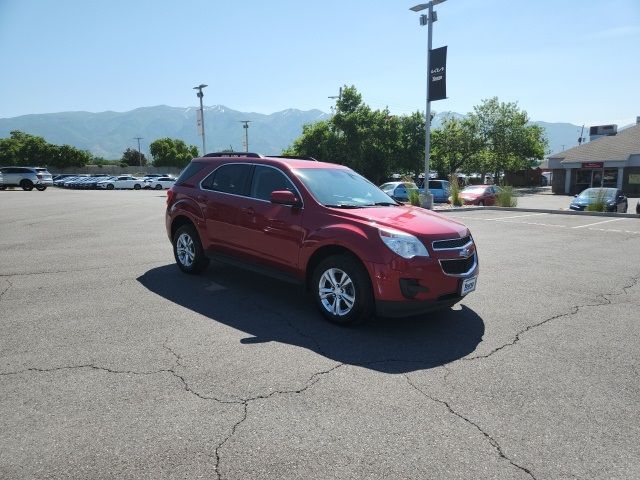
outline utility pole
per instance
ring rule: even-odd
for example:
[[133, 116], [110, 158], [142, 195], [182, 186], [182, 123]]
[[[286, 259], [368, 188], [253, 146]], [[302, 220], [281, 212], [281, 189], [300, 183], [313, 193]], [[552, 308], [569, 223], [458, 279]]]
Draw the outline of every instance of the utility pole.
[[202, 153], [203, 157], [206, 153], [205, 140], [204, 115], [203, 108], [203, 94], [202, 89], [209, 86], [205, 84], [201, 84], [198, 86], [192, 88], [198, 90], [197, 95], [199, 99], [200, 103], [199, 117], [197, 122], [198, 126], [198, 132], [202, 137]]
[[144, 138], [142, 137], [134, 137], [134, 139], [136, 139], [138, 143], [138, 152], [139, 162], [139, 166], [142, 166], [142, 157], [141, 153], [140, 140]]
[[[339, 90], [339, 95], [337, 96], [328, 96], [329, 99], [340, 101], [342, 96], [342, 87], [340, 87]], [[337, 101], [335, 110], [333, 106], [331, 107], [332, 113], [336, 113], [334, 112], [337, 111]]]
[[583, 136], [584, 130], [584, 123], [581, 130], [580, 136], [578, 140], [579, 146], [580, 146], [585, 139]]
[[250, 120], [243, 120], [238, 122], [243, 123], [243, 127], [245, 132], [245, 152], [249, 152], [248, 132]]

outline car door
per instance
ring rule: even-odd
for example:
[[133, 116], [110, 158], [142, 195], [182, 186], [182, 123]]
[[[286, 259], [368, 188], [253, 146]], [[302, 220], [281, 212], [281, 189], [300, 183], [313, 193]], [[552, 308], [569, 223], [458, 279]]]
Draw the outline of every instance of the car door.
[[252, 200], [248, 198], [248, 190], [253, 164], [229, 163], [218, 167], [201, 182], [199, 191], [196, 198], [205, 218], [206, 232], [205, 248], [237, 256], [246, 257], [242, 247], [245, 230], [241, 223], [241, 213], [252, 205]]
[[486, 189], [485, 198], [485, 205], [495, 205], [496, 201], [496, 192], [495, 188], [492, 186]]
[[395, 188], [393, 197], [398, 200], [403, 201], [407, 201], [408, 199], [408, 193], [406, 188], [402, 183]]
[[301, 199], [300, 194], [288, 176], [280, 169], [273, 166], [263, 165], [256, 165], [253, 174], [249, 194], [252, 203], [242, 210], [240, 218], [244, 231], [240, 241], [244, 250], [258, 261], [280, 269], [292, 272], [297, 269], [299, 253], [304, 233], [302, 227], [303, 208], [299, 206], [291, 206], [272, 203], [270, 197], [272, 192], [286, 190], [293, 192], [297, 198]]

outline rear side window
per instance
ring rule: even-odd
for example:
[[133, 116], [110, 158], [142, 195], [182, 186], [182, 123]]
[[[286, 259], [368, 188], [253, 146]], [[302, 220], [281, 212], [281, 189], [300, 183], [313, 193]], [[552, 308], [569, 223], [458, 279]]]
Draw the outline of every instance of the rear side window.
[[250, 196], [257, 199], [266, 200], [270, 200], [270, 194], [274, 191], [278, 191], [287, 190], [295, 193], [295, 189], [291, 181], [286, 177], [284, 173], [279, 170], [270, 167], [256, 166], [254, 171], [251, 189]]
[[220, 192], [238, 195], [246, 195], [248, 188], [249, 180], [252, 166], [244, 164], [227, 164], [218, 168], [202, 181], [202, 188], [215, 191]]
[[182, 172], [176, 180], [176, 185], [180, 185], [187, 180], [203, 169], [207, 165], [202, 162], [191, 162]]
[[443, 189], [443, 187], [442, 182], [438, 181], [429, 181], [429, 189]]

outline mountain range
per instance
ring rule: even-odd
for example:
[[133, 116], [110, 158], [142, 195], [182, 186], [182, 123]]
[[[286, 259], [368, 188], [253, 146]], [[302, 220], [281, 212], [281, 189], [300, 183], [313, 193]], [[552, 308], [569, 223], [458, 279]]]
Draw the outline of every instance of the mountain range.
[[[0, 118], [0, 138], [8, 136], [10, 131], [17, 130], [44, 137], [48, 142], [56, 144], [69, 144], [107, 159], [119, 159], [127, 148], [137, 149], [137, 137], [141, 137], [141, 151], [148, 154], [148, 145], [156, 139], [164, 137], [179, 138], [190, 144], [197, 145], [200, 151], [202, 143], [197, 133], [196, 123], [197, 107], [184, 108], [161, 105], [150, 107], [144, 107], [125, 112], [69, 112], [25, 115], [9, 118]], [[242, 121], [249, 120], [249, 150], [265, 154], [280, 154], [283, 149], [289, 147], [302, 132], [302, 125], [329, 118], [329, 114], [316, 110], [305, 111], [293, 109], [267, 114], [240, 112], [221, 105], [204, 107], [206, 148], [209, 152], [230, 149], [244, 151], [244, 131]], [[532, 123], [540, 125], [545, 129], [549, 143], [549, 150], [554, 153], [576, 145], [580, 132], [580, 127], [569, 123], [551, 123], [537, 121]], [[446, 116], [464, 117], [454, 112], [443, 112], [436, 114], [432, 125], [436, 129]]]

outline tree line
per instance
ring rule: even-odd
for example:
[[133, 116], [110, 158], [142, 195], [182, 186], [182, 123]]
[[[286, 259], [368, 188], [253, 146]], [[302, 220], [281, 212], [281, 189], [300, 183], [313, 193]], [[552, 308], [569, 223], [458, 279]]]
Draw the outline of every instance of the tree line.
[[[142, 153], [128, 147], [119, 160], [107, 160], [99, 156], [95, 156], [88, 151], [69, 145], [56, 145], [48, 142], [42, 137], [15, 130], [10, 132], [10, 136], [6, 138], [0, 138], [0, 165], [33, 166], [45, 166], [49, 168], [55, 168], [82, 167], [88, 165], [105, 165], [118, 164], [122, 166], [143, 166], [149, 163], [147, 157]], [[150, 150], [154, 165], [160, 167], [175, 167], [182, 168], [198, 155], [198, 150], [196, 146], [186, 144], [182, 139], [160, 138], [150, 144]]]
[[[424, 170], [425, 134], [425, 116], [419, 112], [401, 116], [391, 115], [388, 109], [374, 110], [364, 103], [361, 95], [354, 86], [345, 86], [336, 104], [335, 114], [329, 119], [304, 126], [302, 134], [284, 153], [289, 155], [310, 156], [320, 160], [343, 164], [352, 168], [378, 184], [390, 178], [392, 174], [410, 175], [417, 178]], [[501, 172], [519, 170], [534, 166], [543, 158], [547, 143], [543, 129], [535, 125], [530, 125], [527, 113], [517, 107], [517, 103], [503, 103], [495, 97], [483, 101], [463, 118], [446, 117], [440, 128], [431, 130], [430, 170], [437, 171], [440, 178], [446, 178], [453, 173], [493, 173], [498, 179]]]
[[[409, 175], [417, 178], [424, 168], [425, 136], [425, 116], [419, 111], [406, 115], [392, 115], [388, 109], [376, 110], [365, 104], [361, 95], [354, 86], [345, 86], [336, 104], [335, 113], [329, 119], [304, 126], [302, 134], [282, 154], [300, 156], [310, 156], [320, 160], [347, 165], [377, 184], [390, 178], [392, 174]], [[437, 171], [440, 178], [445, 178], [454, 173], [493, 173], [497, 179], [502, 172], [519, 170], [534, 166], [543, 158], [547, 143], [543, 130], [540, 126], [530, 125], [527, 113], [515, 103], [503, 103], [495, 97], [483, 101], [463, 118], [446, 117], [439, 129], [432, 129], [430, 169]], [[127, 148], [120, 159], [110, 161], [69, 145], [52, 145], [43, 138], [19, 131], [11, 131], [9, 137], [0, 139], [0, 165], [37, 165], [57, 168], [80, 167], [89, 164], [119, 164], [123, 166], [147, 165], [149, 161], [145, 155], [135, 149]], [[184, 168], [198, 153], [198, 148], [179, 139], [159, 138], [149, 145], [154, 166]]]

